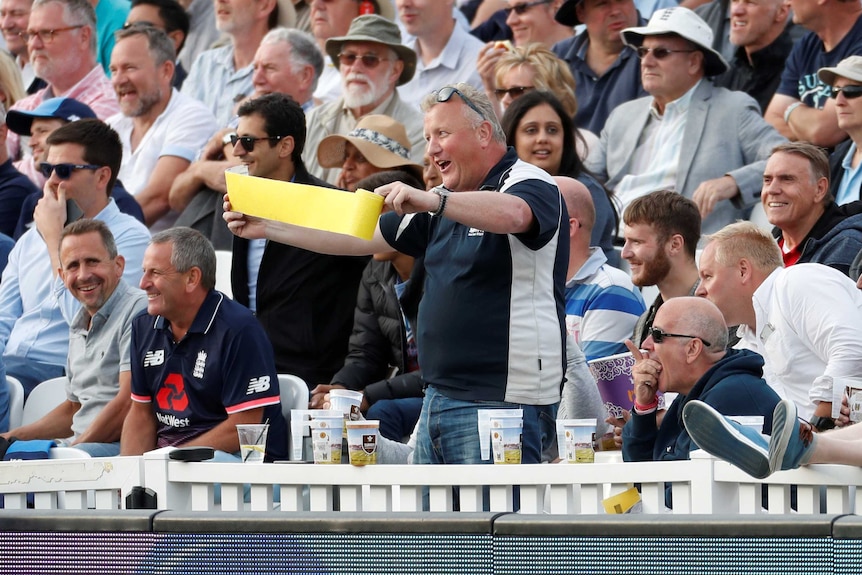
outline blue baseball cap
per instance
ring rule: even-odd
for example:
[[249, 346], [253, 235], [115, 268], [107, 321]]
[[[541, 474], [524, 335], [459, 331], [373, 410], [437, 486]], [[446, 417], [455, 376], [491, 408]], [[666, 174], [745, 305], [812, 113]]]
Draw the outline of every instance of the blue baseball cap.
[[11, 131], [23, 136], [30, 136], [32, 121], [37, 118], [52, 119], [59, 119], [70, 122], [86, 118], [96, 118], [97, 116], [90, 107], [74, 99], [61, 97], [44, 100], [38, 107], [30, 111], [16, 110], [8, 110], [6, 118], [6, 124]]

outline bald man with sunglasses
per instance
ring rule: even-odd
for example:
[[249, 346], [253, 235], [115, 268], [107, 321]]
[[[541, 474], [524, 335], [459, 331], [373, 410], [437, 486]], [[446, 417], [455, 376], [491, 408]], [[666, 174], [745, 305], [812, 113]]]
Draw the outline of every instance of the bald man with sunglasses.
[[[624, 461], [662, 461], [688, 459], [691, 449], [696, 449], [682, 424], [682, 410], [689, 401], [701, 400], [727, 416], [764, 416], [766, 431], [771, 430], [771, 415], [780, 398], [762, 379], [763, 358], [748, 350], [726, 349], [727, 327], [721, 312], [713, 303], [698, 297], [679, 297], [666, 302], [658, 311], [640, 351], [630, 340], [627, 345], [637, 359], [632, 370], [635, 398], [631, 418], [622, 430]], [[664, 414], [659, 427], [657, 391], [680, 394]]]

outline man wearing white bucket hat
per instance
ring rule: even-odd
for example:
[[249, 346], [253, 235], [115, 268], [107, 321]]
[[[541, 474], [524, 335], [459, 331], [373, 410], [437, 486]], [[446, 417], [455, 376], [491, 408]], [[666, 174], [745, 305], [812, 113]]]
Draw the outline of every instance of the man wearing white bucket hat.
[[641, 77], [644, 88], [650, 95], [621, 105], [613, 111], [602, 133], [597, 161], [624, 208], [634, 199], [658, 189], [671, 189], [695, 201], [704, 217], [703, 232], [711, 232], [743, 216], [742, 208], [757, 201], [765, 162], [769, 149], [785, 141], [761, 116], [756, 102], [746, 94], [715, 87], [707, 78], [723, 73], [728, 65], [712, 47], [712, 32], [702, 19], [686, 8], [671, 8], [656, 12], [647, 26], [622, 30], [623, 40], [635, 49], [641, 59]]

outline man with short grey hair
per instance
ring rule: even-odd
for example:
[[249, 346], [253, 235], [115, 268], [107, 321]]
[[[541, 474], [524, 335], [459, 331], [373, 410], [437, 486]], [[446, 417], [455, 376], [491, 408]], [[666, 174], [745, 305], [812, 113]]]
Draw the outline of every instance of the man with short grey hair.
[[302, 106], [307, 115], [314, 105], [312, 97], [324, 67], [324, 59], [312, 36], [298, 30], [279, 27], [269, 31], [262, 41], [254, 57], [252, 82], [257, 96], [270, 93], [283, 93], [290, 96]]
[[117, 33], [117, 41], [111, 59], [112, 83], [123, 112], [109, 118], [107, 122], [117, 131], [123, 144], [123, 161], [119, 176], [128, 190], [142, 206], [147, 225], [163, 229], [171, 226], [179, 214], [170, 214], [168, 198], [171, 185], [175, 178], [186, 169], [217, 126], [211, 112], [201, 103], [177, 91], [172, 85], [175, 57], [173, 43], [164, 32], [150, 25], [134, 24]]
[[[89, 106], [100, 119], [104, 120], [120, 110], [109, 80], [100, 66], [96, 62], [96, 29], [95, 12], [88, 0], [36, 0], [33, 4], [27, 29], [29, 57], [36, 75], [47, 83], [46, 87], [14, 104], [10, 110], [32, 111], [46, 99], [60, 96], [74, 99]], [[18, 160], [22, 154], [19, 135], [10, 133], [7, 143], [11, 158]]]

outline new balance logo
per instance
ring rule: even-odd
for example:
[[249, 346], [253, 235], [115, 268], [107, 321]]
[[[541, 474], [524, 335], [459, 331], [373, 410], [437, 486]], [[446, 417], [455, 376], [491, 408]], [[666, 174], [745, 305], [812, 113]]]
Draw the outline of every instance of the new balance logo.
[[162, 365], [165, 359], [165, 354], [164, 350], [158, 350], [154, 351], [150, 350], [145, 355], [143, 366], [148, 367]]
[[249, 383], [247, 391], [247, 395], [251, 394], [256, 393], [264, 392], [270, 389], [271, 381], [270, 376], [262, 376], [258, 378], [252, 378]]

